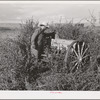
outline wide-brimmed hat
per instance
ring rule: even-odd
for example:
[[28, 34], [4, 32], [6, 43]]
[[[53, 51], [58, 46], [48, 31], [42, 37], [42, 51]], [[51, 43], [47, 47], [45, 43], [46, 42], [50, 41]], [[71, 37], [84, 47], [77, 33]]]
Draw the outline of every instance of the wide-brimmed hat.
[[42, 23], [41, 22], [39, 26], [44, 26], [49, 28], [49, 25], [47, 23], [43, 22]]
[[43, 22], [39, 24], [41, 25], [39, 26], [46, 26], [48, 24], [44, 22]]

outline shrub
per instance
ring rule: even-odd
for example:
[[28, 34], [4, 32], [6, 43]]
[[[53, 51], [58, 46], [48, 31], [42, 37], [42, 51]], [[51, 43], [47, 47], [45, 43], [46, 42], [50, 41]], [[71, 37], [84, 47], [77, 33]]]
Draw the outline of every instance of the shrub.
[[51, 29], [56, 30], [58, 33], [60, 38], [69, 39], [79, 40], [83, 41], [81, 40], [87, 41], [85, 42], [89, 44], [89, 48], [91, 59], [91, 63], [88, 69], [89, 70], [87, 70], [83, 72], [77, 71], [74, 73], [67, 73], [67, 71], [66, 67], [64, 63], [64, 59], [66, 51], [64, 47], [62, 51], [57, 52], [57, 48], [52, 48], [51, 52], [51, 56], [43, 60], [48, 61], [46, 62], [42, 61], [37, 63], [35, 58], [34, 57], [32, 58], [30, 53], [31, 37], [35, 30], [38, 26], [38, 22], [36, 22], [32, 19], [26, 21], [26, 23], [21, 25], [21, 29], [19, 37], [15, 40], [9, 39], [4, 40], [0, 40], [0, 70], [1, 68], [0, 75], [0, 89], [3, 90], [51, 90], [100, 90], [100, 76], [97, 65], [96, 59], [99, 54], [100, 56], [100, 42], [99, 29], [98, 32], [92, 27], [85, 28], [85, 27], [76, 26], [72, 23], [58, 24], [50, 25]]
[[24, 56], [22, 55], [22, 51], [19, 46], [19, 45], [14, 42], [14, 41], [10, 39], [5, 39], [7, 40], [0, 40], [0, 89], [3, 90], [18, 89], [18, 90], [23, 89], [25, 89], [24, 84], [25, 71], [24, 66]]
[[55, 24], [51, 25], [51, 28], [57, 31], [60, 38], [64, 39], [68, 39], [66, 40], [70, 39], [74, 40], [78, 39], [81, 34], [83, 33], [84, 29], [84, 27], [74, 25], [72, 22], [68, 22], [70, 23], [60, 24]]
[[[31, 37], [35, 30], [38, 26], [38, 22], [37, 22], [32, 19], [28, 20], [24, 23], [26, 24], [21, 24], [21, 34], [19, 36], [18, 40], [20, 43], [21, 44], [25, 47], [23, 48], [22, 46], [22, 48], [26, 53], [26, 60], [27, 58], [25, 66], [27, 71], [29, 70], [29, 69], [32, 65], [31, 64], [33, 60], [30, 58], [32, 58], [31, 55], [31, 47], [30, 49], [31, 45]], [[31, 62], [31, 60], [32, 60], [32, 61]]]
[[84, 35], [83, 33], [79, 38], [79, 40], [83, 40], [87, 42], [85, 43], [88, 43], [89, 47], [89, 50], [91, 58], [91, 62], [92, 64], [90, 65], [94, 65], [93, 64], [96, 60], [97, 56], [100, 55], [100, 35], [96, 32], [94, 28], [92, 30], [91, 28], [91, 27], [87, 29], [84, 31]]

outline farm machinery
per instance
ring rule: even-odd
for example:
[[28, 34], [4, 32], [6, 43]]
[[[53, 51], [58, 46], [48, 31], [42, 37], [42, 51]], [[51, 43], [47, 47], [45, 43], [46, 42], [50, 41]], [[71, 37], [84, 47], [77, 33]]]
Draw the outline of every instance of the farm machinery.
[[51, 52], [54, 52], [51, 50], [55, 48], [57, 50], [55, 50], [56, 52], [54, 53], [59, 54], [64, 50], [65, 50], [65, 55], [64, 53], [65, 59], [64, 57], [65, 66], [67, 66], [68, 71], [72, 72], [72, 73], [79, 69], [83, 70], [82, 71], [86, 70], [88, 65], [90, 62], [89, 46], [88, 43], [87, 43], [84, 41], [74, 40], [58, 39], [51, 39], [51, 44], [48, 46], [45, 45], [46, 49], [45, 49], [46, 51], [44, 55], [43, 55], [45, 60], [53, 56], [51, 56]]

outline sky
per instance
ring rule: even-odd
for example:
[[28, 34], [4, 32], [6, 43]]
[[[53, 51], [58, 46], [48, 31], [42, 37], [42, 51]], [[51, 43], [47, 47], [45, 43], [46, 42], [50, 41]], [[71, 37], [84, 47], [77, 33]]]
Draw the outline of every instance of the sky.
[[92, 14], [98, 19], [100, 15], [100, 2], [95, 4], [93, 2], [92, 4], [90, 3], [86, 4], [88, 3], [68, 3], [63, 1], [61, 2], [56, 1], [54, 2], [50, 1], [52, 2], [40, 1], [37, 2], [33, 1], [27, 2], [23, 1], [23, 2], [18, 1], [14, 2], [1, 2], [0, 0], [0, 22], [9, 23], [9, 22], [14, 23], [18, 23], [22, 21], [24, 21], [28, 19], [32, 18], [39, 21], [40, 22], [49, 22], [47, 23], [54, 22], [62, 22], [69, 21], [73, 19], [74, 22], [79, 22], [80, 20], [82, 21], [84, 19], [90, 18], [90, 13], [94, 13]]

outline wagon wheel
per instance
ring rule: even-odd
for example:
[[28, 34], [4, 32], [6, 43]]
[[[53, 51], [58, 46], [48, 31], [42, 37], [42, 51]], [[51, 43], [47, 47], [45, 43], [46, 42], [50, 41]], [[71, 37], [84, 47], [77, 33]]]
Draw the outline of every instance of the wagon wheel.
[[74, 72], [80, 69], [82, 70], [80, 71], [83, 71], [87, 69], [88, 65], [90, 62], [90, 60], [89, 47], [87, 43], [83, 41], [76, 41], [72, 43], [69, 48], [66, 55], [66, 60], [68, 71], [73, 73]]

